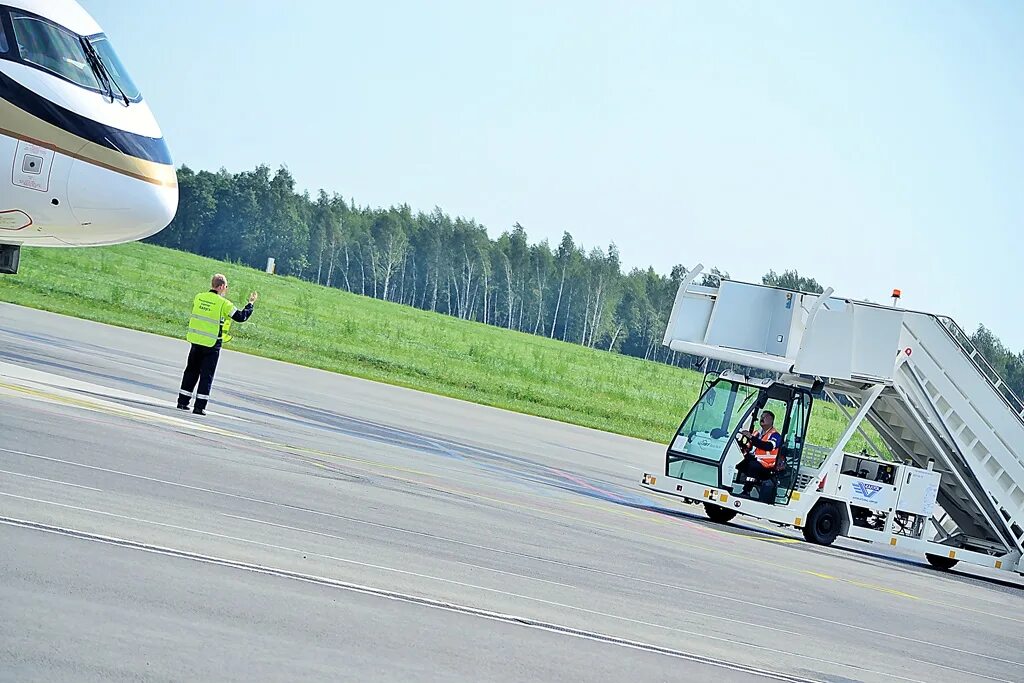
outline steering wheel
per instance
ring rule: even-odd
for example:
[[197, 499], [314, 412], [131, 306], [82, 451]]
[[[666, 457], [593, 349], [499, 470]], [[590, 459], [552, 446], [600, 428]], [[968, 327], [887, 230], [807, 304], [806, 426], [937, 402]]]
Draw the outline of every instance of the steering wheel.
[[750, 440], [740, 432], [736, 432], [735, 439], [737, 443], [745, 454], [749, 452], [752, 448], [752, 444]]

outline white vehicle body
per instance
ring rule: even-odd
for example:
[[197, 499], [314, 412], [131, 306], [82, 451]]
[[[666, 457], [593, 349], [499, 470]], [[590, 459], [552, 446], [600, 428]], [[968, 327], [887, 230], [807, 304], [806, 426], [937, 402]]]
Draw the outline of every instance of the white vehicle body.
[[[947, 568], [960, 561], [1024, 574], [1024, 404], [1006, 387], [952, 320], [934, 315], [832, 297], [830, 289], [820, 295], [728, 281], [716, 289], [691, 285], [699, 267], [681, 284], [664, 341], [672, 349], [775, 373], [778, 379], [753, 379], [727, 372], [705, 390], [669, 446], [664, 471], [643, 474], [644, 488], [704, 504], [710, 517], [723, 521], [738, 513], [802, 528], [808, 540], [826, 544], [841, 535], [926, 554], [932, 565]], [[773, 402], [783, 440], [780, 470], [770, 478], [763, 502], [756, 481], [748, 495], [741, 495], [745, 478], [734, 470], [743, 456], [735, 438], [751, 416], [768, 402]], [[834, 447], [820, 454], [804, 442], [813, 394], [825, 394], [847, 414], [848, 424]], [[875, 427], [883, 443], [871, 443], [872, 456], [844, 452], [850, 439], [866, 420]], [[715, 396], [726, 396], [728, 415]]]
[[178, 194], [176, 175], [160, 128], [100, 27], [74, 0], [0, 0], [0, 169], [11, 169], [0, 176], [0, 244], [8, 256], [22, 245], [49, 247], [97, 246], [141, 239], [162, 230], [176, 213]]

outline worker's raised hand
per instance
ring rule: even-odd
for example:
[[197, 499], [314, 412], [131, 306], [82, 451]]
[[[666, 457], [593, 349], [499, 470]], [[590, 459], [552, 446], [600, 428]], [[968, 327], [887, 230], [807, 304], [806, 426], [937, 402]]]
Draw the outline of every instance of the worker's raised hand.
[[250, 304], [254, 304], [256, 301], [258, 297], [258, 292], [254, 291], [250, 293], [249, 298], [248, 300]]

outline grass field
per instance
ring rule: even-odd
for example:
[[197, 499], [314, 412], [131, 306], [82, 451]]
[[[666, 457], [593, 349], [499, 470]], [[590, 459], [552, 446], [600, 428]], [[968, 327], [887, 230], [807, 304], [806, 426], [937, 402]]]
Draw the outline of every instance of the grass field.
[[[182, 338], [194, 294], [207, 289], [212, 272], [225, 272], [230, 282], [229, 298], [241, 305], [253, 288], [261, 295], [251, 321], [233, 327], [233, 350], [393, 384], [662, 443], [666, 443], [697, 396], [701, 377], [695, 372], [419, 310], [155, 246], [136, 243], [111, 247], [84, 249], [23, 249], [20, 274], [0, 276], [0, 300], [106, 323]], [[809, 441], [823, 445], [835, 443], [845, 423], [835, 406], [818, 401], [813, 411]], [[858, 436], [847, 450], [864, 446]]]

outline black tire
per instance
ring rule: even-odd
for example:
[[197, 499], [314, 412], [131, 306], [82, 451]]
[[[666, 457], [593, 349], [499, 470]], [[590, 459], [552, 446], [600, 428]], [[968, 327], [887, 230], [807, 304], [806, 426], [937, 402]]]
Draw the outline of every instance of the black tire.
[[842, 514], [838, 504], [832, 501], [822, 501], [815, 506], [810, 513], [802, 530], [804, 537], [807, 541], [821, 545], [831, 545], [840, 533], [842, 524]]
[[927, 553], [925, 555], [927, 561], [934, 567], [941, 570], [948, 570], [955, 566], [959, 561], [959, 560], [943, 556]]
[[706, 515], [711, 521], [719, 523], [727, 523], [733, 519], [736, 515], [737, 511], [717, 505], [705, 502], [704, 507]]

